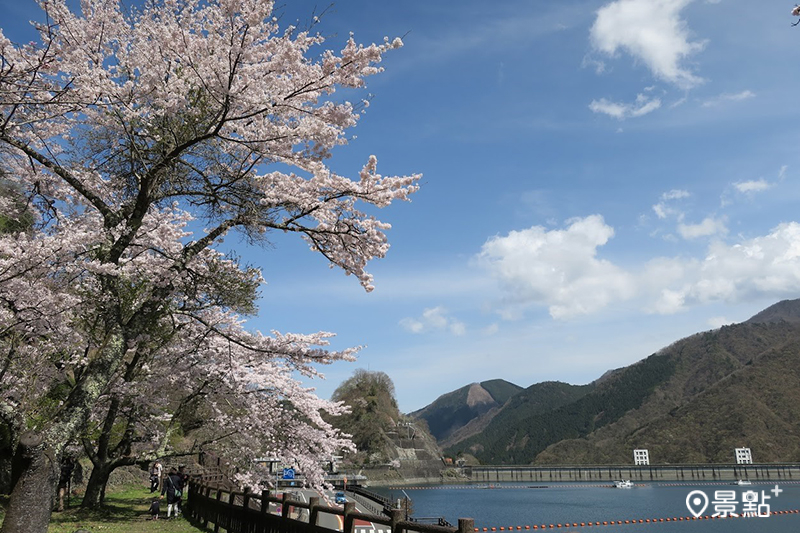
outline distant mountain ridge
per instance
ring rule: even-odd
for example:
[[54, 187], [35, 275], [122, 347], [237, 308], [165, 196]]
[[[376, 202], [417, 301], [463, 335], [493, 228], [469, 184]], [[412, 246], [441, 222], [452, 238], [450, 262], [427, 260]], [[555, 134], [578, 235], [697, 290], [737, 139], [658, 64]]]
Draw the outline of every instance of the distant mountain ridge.
[[778, 302], [744, 322], [684, 338], [633, 365], [607, 372], [590, 385], [578, 386], [555, 382], [539, 383], [525, 389], [504, 386], [507, 398], [501, 406], [484, 384], [503, 380], [474, 384], [441, 396], [436, 402], [410, 416], [424, 419], [448, 455], [470, 454], [485, 464], [569, 463], [631, 463], [633, 448], [649, 448], [653, 463], [733, 462], [733, 447], [752, 447], [755, 461], [800, 461], [800, 299]]
[[796, 300], [785, 300], [777, 303], [758, 313], [745, 322], [747, 323], [773, 323], [782, 321], [792, 323], [800, 323], [800, 299]]
[[512, 396], [523, 389], [515, 384], [499, 379], [471, 384], [441, 396], [424, 408], [414, 412], [409, 415], [414, 418], [425, 420], [433, 436], [441, 443], [473, 421], [502, 406]]

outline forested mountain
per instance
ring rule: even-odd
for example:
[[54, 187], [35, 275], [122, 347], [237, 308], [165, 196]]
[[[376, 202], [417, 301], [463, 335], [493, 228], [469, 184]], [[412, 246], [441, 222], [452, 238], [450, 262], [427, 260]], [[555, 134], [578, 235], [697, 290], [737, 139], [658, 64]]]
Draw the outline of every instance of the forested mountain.
[[336, 389], [331, 399], [344, 402], [350, 409], [350, 413], [331, 418], [331, 424], [350, 435], [357, 449], [355, 453], [347, 453], [344, 459], [344, 468], [357, 468], [368, 475], [371, 480], [386, 478], [414, 478], [437, 477], [442, 466], [441, 452], [433, 436], [428, 433], [426, 424], [415, 424], [413, 419], [400, 413], [396, 402], [394, 385], [388, 375], [382, 372], [359, 369]]
[[445, 441], [453, 434], [472, 421], [480, 418], [489, 412], [503, 406], [509, 398], [524, 388], [503, 380], [497, 379], [478, 383], [474, 383], [443, 395], [426, 407], [409, 415], [415, 418], [425, 420], [433, 436], [440, 442]]
[[607, 373], [591, 385], [580, 387], [559, 383], [536, 384], [513, 396], [478, 433], [456, 443], [449, 442], [446, 452], [453, 455], [472, 454], [485, 464], [568, 463], [630, 463], [633, 448], [648, 448], [653, 463], [710, 462], [733, 462], [733, 447], [751, 447], [756, 461], [800, 461], [800, 317], [800, 300], [779, 302], [745, 322], [685, 338], [633, 365]]

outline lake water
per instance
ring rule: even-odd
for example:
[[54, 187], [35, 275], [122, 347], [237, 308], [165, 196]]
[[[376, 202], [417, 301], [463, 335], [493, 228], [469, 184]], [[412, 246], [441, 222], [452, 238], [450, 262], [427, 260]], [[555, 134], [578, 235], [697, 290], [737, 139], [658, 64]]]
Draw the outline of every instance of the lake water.
[[[693, 491], [702, 491], [709, 500], [706, 509], [700, 513], [703, 502], [702, 495], [694, 511], [703, 516], [709, 516], [725, 508], [724, 494], [716, 491], [733, 491], [736, 504], [731, 504], [737, 514], [741, 513], [747, 499], [751, 501], [757, 496], [757, 504], [764, 504], [763, 494], [771, 512], [800, 510], [800, 484], [796, 482], [778, 482], [779, 493], [770, 492], [777, 483], [754, 482], [750, 487], [719, 483], [637, 483], [633, 489], [615, 489], [606, 484], [496, 484], [492, 486], [438, 486], [398, 489], [381, 488], [371, 489], [395, 500], [404, 497], [403, 491], [412, 499], [414, 517], [442, 517], [456, 525], [459, 518], [474, 518], [476, 528], [512, 528], [539, 525], [600, 522], [601, 528], [632, 532], [744, 532], [795, 533], [800, 531], [800, 514], [776, 514], [763, 518], [756, 517], [660, 522], [661, 519], [693, 516], [687, 507], [687, 497]], [[651, 523], [602, 526], [603, 522], [634, 520], [650, 519]], [[578, 527], [560, 528], [567, 531], [586, 531], [589, 527]]]

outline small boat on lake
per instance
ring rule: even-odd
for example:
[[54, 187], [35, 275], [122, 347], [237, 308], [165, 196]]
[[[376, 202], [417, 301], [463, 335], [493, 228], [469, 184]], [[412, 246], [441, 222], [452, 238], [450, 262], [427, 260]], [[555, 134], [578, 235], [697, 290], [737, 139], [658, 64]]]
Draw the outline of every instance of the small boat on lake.
[[614, 481], [614, 487], [617, 488], [626, 489], [630, 489], [634, 487], [633, 483], [629, 480], [621, 480], [619, 481]]
[[739, 479], [736, 483], [736, 485], [742, 486], [745, 485], [752, 485], [751, 481], [747, 480]]

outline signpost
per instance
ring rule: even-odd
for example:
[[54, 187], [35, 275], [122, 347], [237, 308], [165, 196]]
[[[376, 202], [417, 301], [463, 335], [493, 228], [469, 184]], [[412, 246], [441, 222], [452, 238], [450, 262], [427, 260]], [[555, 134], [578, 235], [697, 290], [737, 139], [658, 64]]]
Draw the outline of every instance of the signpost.
[[286, 480], [294, 480], [295, 478], [295, 470], [292, 468], [284, 468], [283, 471], [283, 479]]

